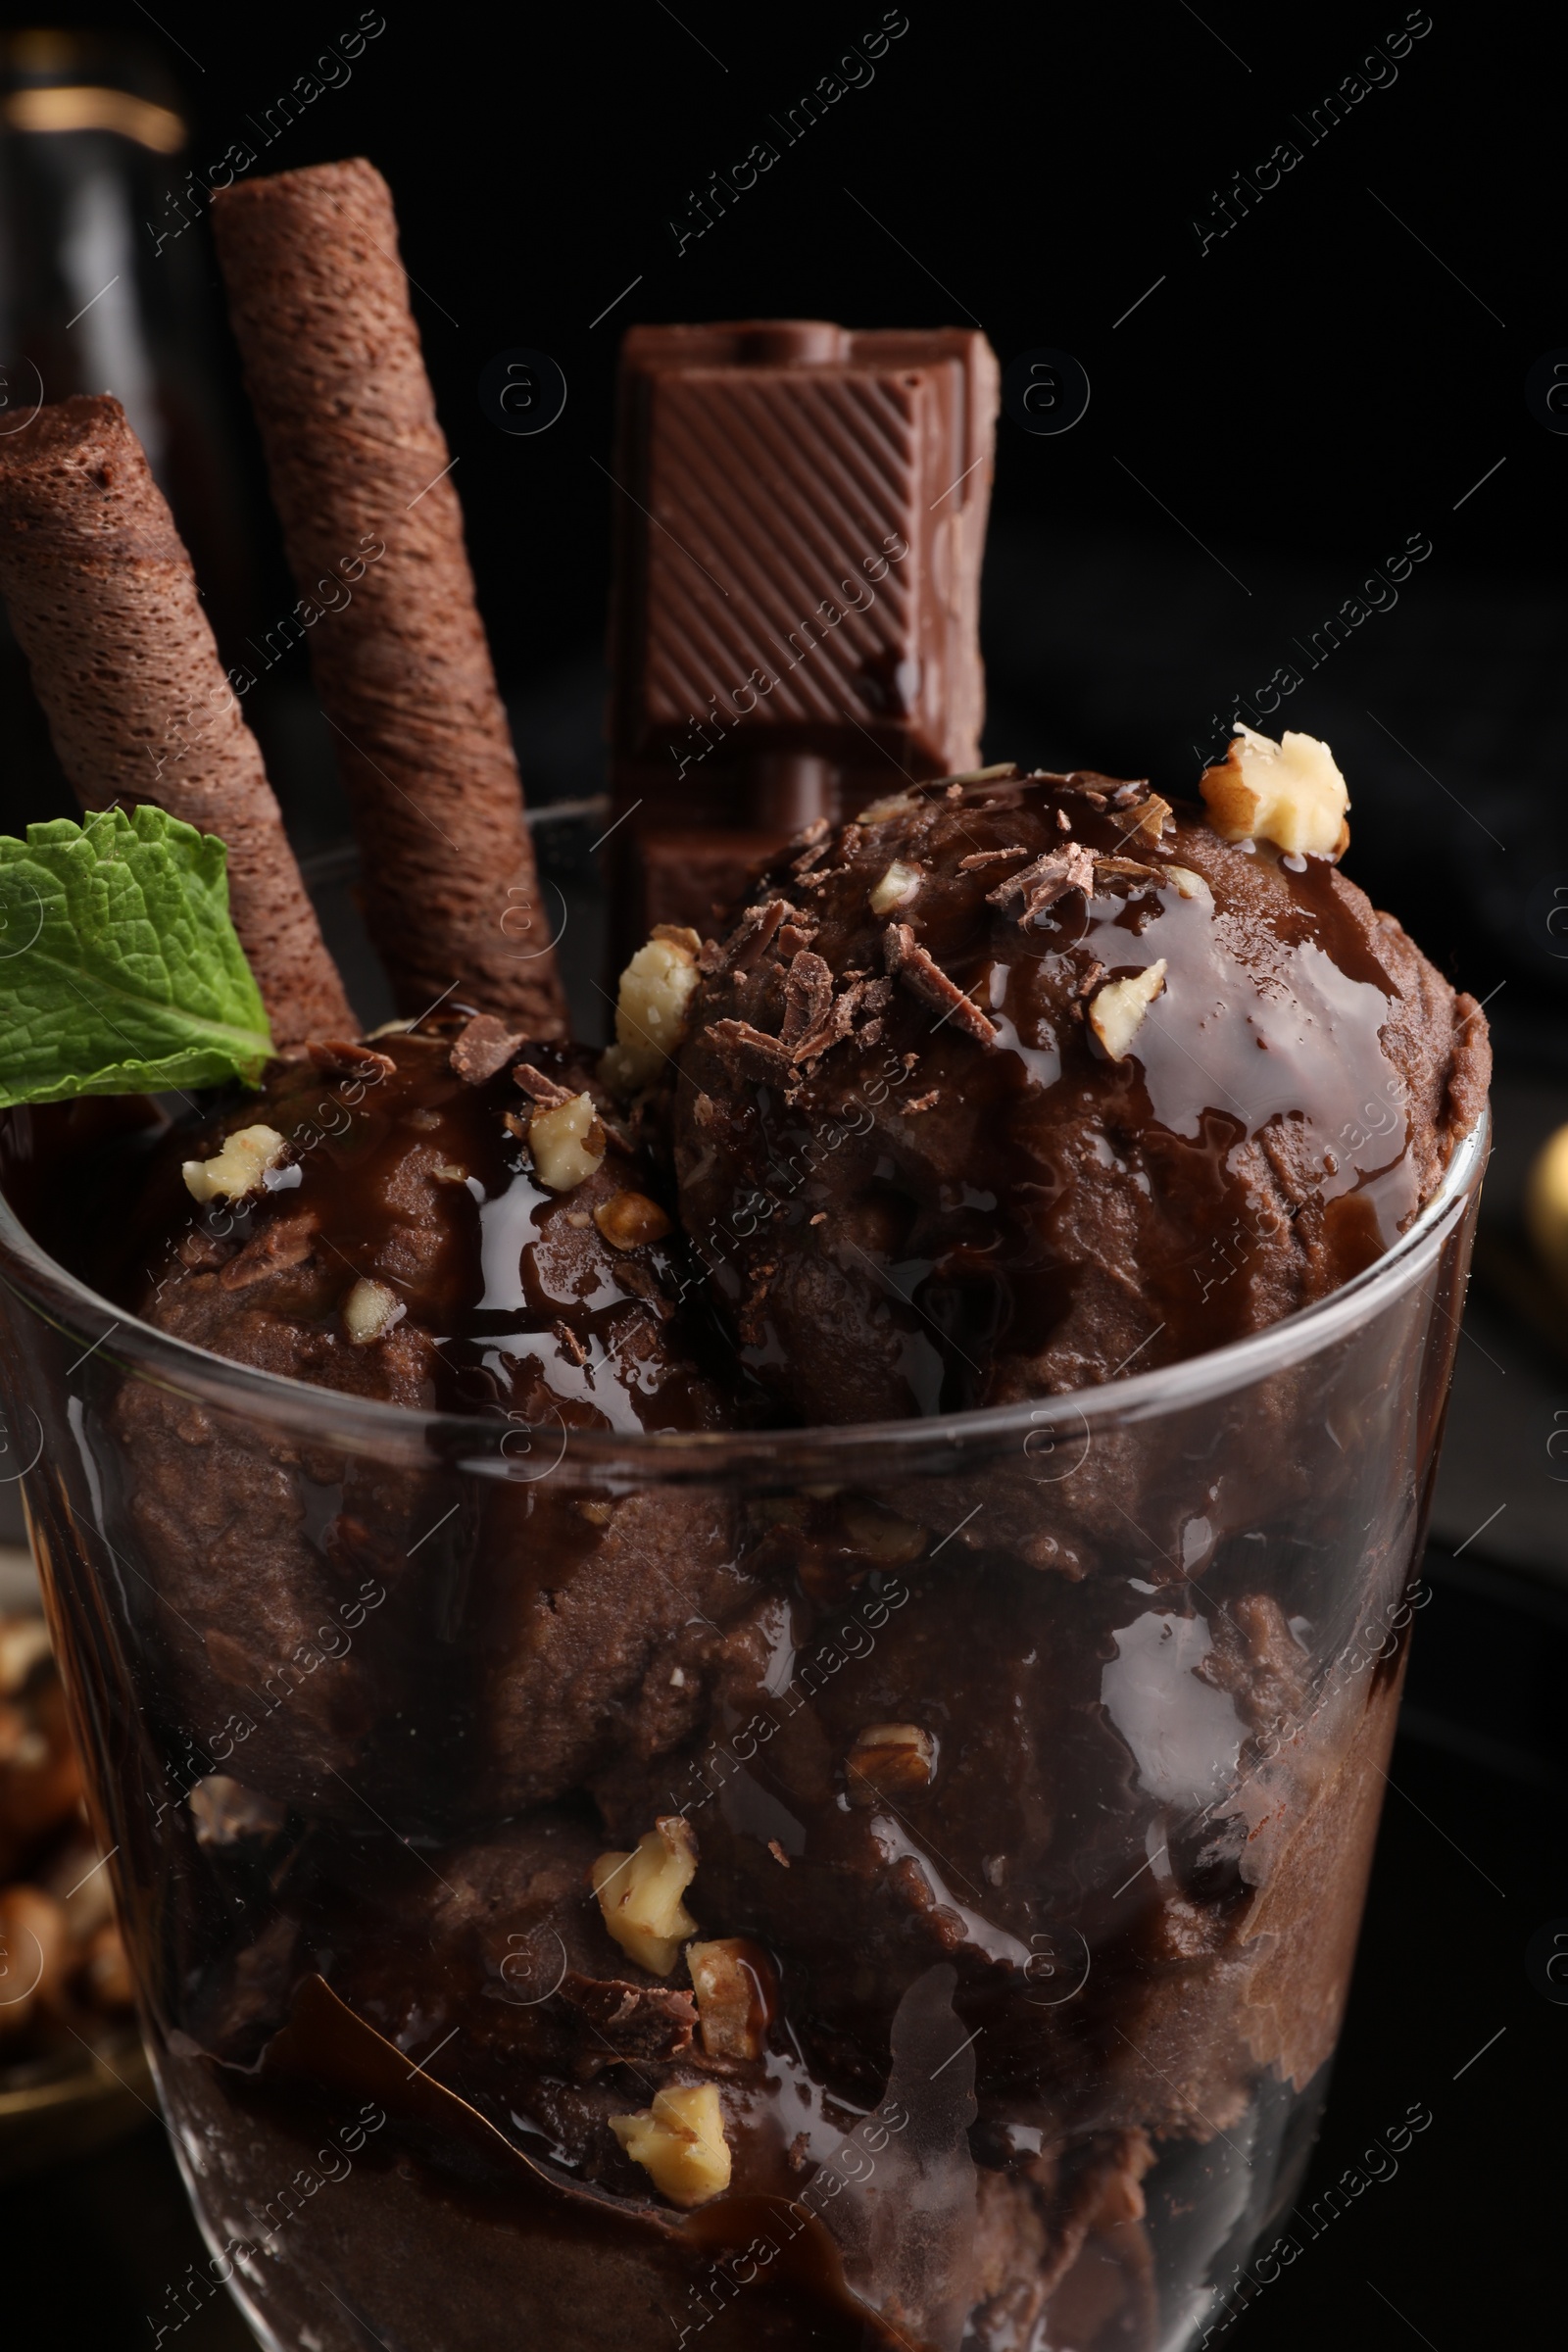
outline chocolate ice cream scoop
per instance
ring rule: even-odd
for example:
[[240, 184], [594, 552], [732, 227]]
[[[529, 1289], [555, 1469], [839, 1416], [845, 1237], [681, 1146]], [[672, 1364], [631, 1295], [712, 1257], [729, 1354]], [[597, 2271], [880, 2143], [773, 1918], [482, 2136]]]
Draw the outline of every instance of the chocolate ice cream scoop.
[[[1485, 1095], [1489, 1052], [1480, 1015], [1331, 862], [1267, 836], [1340, 847], [1345, 790], [1324, 748], [1292, 736], [1284, 753], [1253, 738], [1205, 785], [1214, 808], [1173, 808], [1141, 781], [999, 768], [892, 795], [843, 827], [809, 826], [764, 875], [736, 930], [705, 953], [681, 1059], [675, 1132], [682, 1219], [709, 1263], [744, 1354], [786, 1408], [805, 1420], [867, 1421], [1055, 1393], [1205, 1351], [1319, 1298], [1379, 1256], [1435, 1190], [1454, 1139], [1473, 1123]], [[1238, 808], [1258, 827], [1238, 840]]]
[[[694, 1431], [725, 1425], [730, 1408], [698, 1359], [701, 1333], [675, 1302], [689, 1269], [652, 1163], [567, 1049], [524, 1044], [482, 1016], [364, 1044], [323, 1044], [210, 1130], [169, 1134], [155, 1150], [122, 1246], [122, 1269], [98, 1278], [159, 1329], [237, 1361], [392, 1405], [475, 1414], [506, 1425], [483, 1527], [455, 1527], [419, 1459], [392, 1475], [323, 1451], [305, 1466], [317, 1501], [301, 1513], [294, 1463], [262, 1434], [179, 1407], [157, 1386], [126, 1381], [113, 1414], [135, 1468], [130, 1506], [158, 1566], [155, 1620], [169, 1655], [174, 1707], [207, 1759], [271, 1797], [319, 1811], [348, 1804], [343, 1776], [401, 1738], [416, 1811], [433, 1740], [459, 1743], [489, 1806], [551, 1797], [600, 1760], [611, 1717], [648, 1752], [682, 1738], [703, 1684], [688, 1620], [717, 1628], [750, 1590], [732, 1571], [728, 1513], [705, 1497], [627, 1497], [582, 1510], [551, 1482], [570, 1429]], [[491, 1562], [488, 1638], [470, 1661], [442, 1643], [447, 1551], [475, 1544]]]

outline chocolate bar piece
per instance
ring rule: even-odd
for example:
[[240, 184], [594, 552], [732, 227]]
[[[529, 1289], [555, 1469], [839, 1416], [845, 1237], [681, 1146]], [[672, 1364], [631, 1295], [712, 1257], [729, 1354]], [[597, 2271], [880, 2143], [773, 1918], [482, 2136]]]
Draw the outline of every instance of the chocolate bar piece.
[[625, 828], [617, 894], [623, 929], [673, 919], [662, 883], [687, 889], [669, 844], [641, 870], [647, 837], [700, 828], [704, 891], [727, 855], [719, 836], [756, 831], [755, 853], [730, 856], [718, 896], [732, 898], [748, 865], [808, 820], [838, 817], [898, 785], [976, 765], [984, 698], [977, 630], [979, 574], [990, 485], [999, 373], [985, 337], [967, 329], [852, 331], [821, 321], [765, 321], [722, 325], [635, 327], [623, 344], [616, 476], [616, 583], [611, 630], [612, 785], [619, 809], [638, 812]]

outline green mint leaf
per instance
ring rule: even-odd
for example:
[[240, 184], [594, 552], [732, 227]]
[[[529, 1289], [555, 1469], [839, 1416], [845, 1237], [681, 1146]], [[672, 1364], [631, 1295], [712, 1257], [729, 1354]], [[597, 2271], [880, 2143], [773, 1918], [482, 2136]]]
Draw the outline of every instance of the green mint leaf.
[[80, 824], [62, 819], [28, 826], [24, 842], [0, 835], [0, 1106], [66, 1099], [206, 1086], [238, 1076], [254, 1083], [272, 1049], [266, 1010], [228, 913], [225, 850], [222, 843], [144, 803], [128, 816], [115, 808]]

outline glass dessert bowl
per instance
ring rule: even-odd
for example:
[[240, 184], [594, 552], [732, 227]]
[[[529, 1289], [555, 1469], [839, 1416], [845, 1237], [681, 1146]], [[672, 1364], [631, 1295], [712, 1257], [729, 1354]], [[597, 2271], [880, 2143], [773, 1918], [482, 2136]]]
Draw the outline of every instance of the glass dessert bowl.
[[[488, 2343], [505, 2331], [593, 2352], [671, 2328], [677, 2342], [1095, 2348], [1182, 2344], [1292, 2194], [1309, 2145], [1343, 2009], [1378, 1815], [1485, 1149], [1484, 1122], [1455, 1149], [1439, 1193], [1384, 1256], [1319, 1303], [1208, 1354], [1054, 1398], [886, 1425], [650, 1436], [397, 1407], [226, 1361], [114, 1308], [46, 1254], [18, 1214], [41, 1178], [32, 1117], [5, 1121], [0, 1316], [8, 1413], [28, 1439], [27, 1508], [159, 2082], [213, 2262], [268, 2344]], [[270, 1609], [274, 1649], [238, 1696], [223, 1627]], [[171, 1578], [178, 1514], [210, 1572], [205, 1603]]]

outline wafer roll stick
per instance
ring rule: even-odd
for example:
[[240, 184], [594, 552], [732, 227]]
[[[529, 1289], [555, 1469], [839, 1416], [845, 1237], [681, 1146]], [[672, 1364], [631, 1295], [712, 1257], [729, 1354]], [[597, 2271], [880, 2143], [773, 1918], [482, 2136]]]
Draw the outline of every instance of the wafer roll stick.
[[110, 396], [77, 396], [42, 409], [26, 428], [0, 440], [0, 590], [66, 772], [84, 809], [146, 800], [225, 842], [231, 915], [267, 1005], [276, 1045], [283, 1053], [312, 1037], [352, 1034], [356, 1023], [304, 887], [262, 759], [220, 662], [185, 548], [120, 403]]
[[566, 1026], [546, 907], [541, 905], [514, 757], [465, 554], [462, 515], [409, 302], [389, 189], [370, 164], [358, 159], [245, 182], [214, 198], [213, 220], [249, 391], [262, 430], [273, 496], [300, 597], [325, 609], [312, 624], [311, 655], [362, 847], [367, 920], [405, 1012], [416, 1014], [456, 984], [464, 1000], [536, 1038], [557, 1035]]

